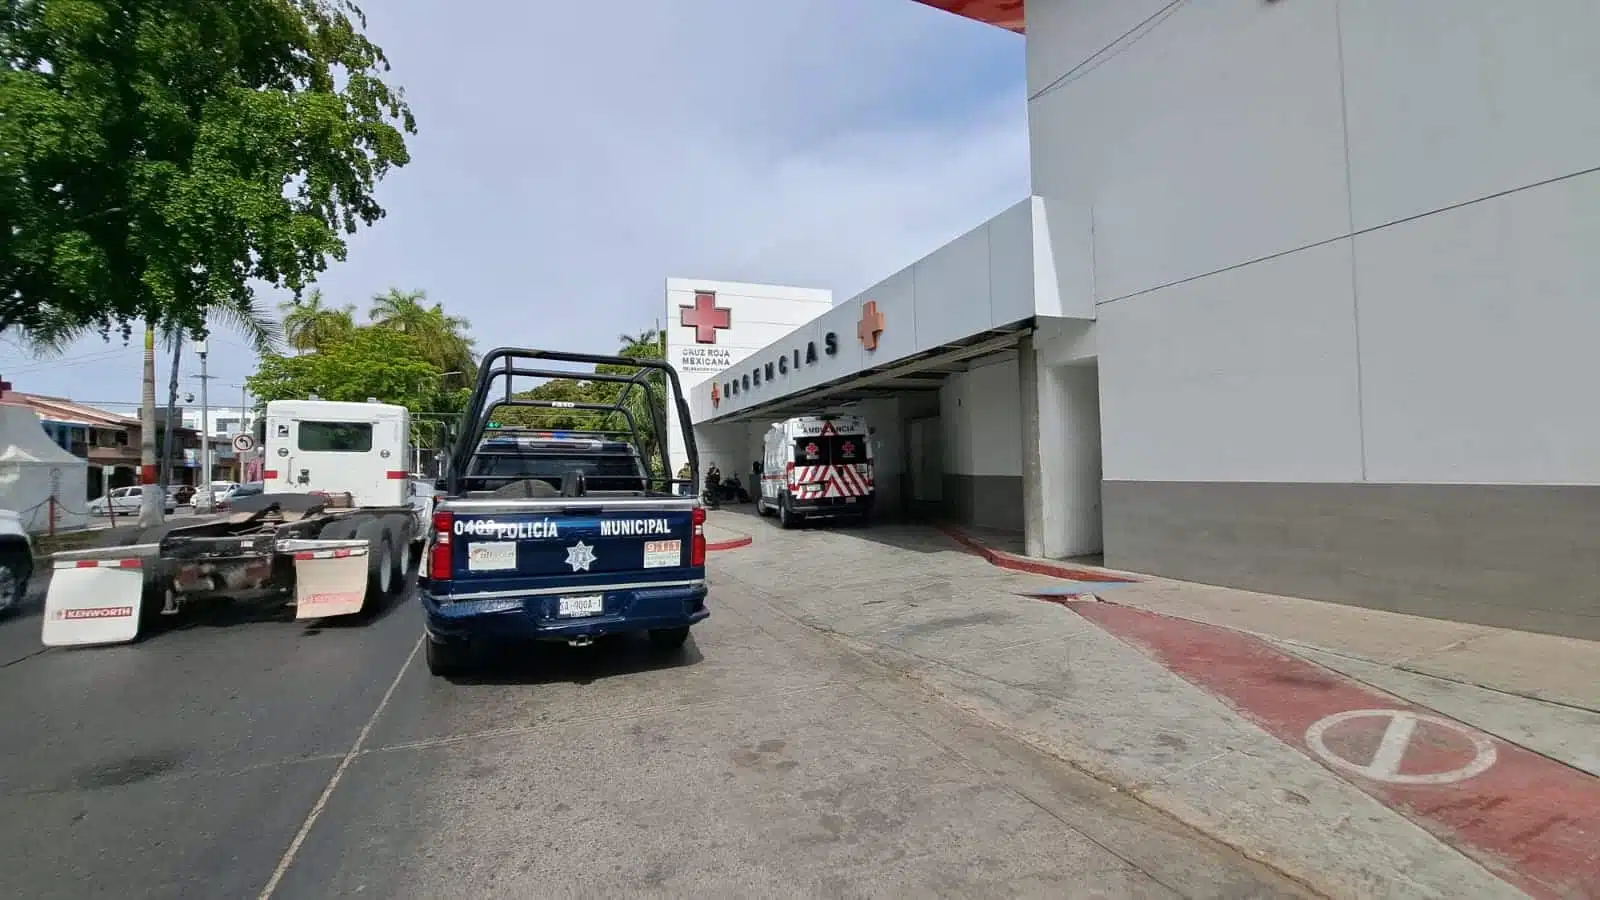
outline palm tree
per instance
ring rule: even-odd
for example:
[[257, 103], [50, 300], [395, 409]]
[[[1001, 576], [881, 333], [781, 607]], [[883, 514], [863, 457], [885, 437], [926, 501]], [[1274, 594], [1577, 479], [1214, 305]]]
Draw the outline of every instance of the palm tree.
[[[659, 470], [658, 449], [661, 438], [657, 432], [650, 404], [652, 395], [656, 406], [655, 414], [664, 418], [668, 399], [666, 393], [668, 389], [664, 376], [658, 371], [652, 371], [645, 377], [653, 394], [647, 394], [642, 389], [630, 388], [624, 404], [640, 432], [640, 451], [653, 471]], [[617, 336], [621, 347], [617, 355], [631, 359], [661, 359], [665, 356], [664, 332], [651, 328], [634, 335], [624, 333]], [[592, 390], [607, 403], [616, 403], [621, 396], [622, 384], [595, 382]], [[596, 367], [597, 372], [634, 376], [641, 370], [630, 366], [601, 365]]]
[[283, 329], [289, 345], [299, 352], [316, 351], [348, 337], [357, 326], [355, 320], [355, 306], [351, 303], [337, 309], [324, 305], [322, 291], [313, 289], [304, 300], [294, 300], [279, 306], [284, 313]]
[[636, 358], [660, 358], [664, 356], [665, 332], [652, 328], [633, 335], [624, 333], [617, 335], [622, 347], [620, 355]]
[[375, 296], [368, 314], [374, 326], [394, 330], [410, 335], [416, 339], [424, 357], [441, 372], [458, 372], [465, 379], [476, 369], [475, 341], [467, 335], [471, 324], [464, 318], [448, 315], [440, 304], [425, 305], [426, 291], [405, 291], [392, 288], [386, 292]]

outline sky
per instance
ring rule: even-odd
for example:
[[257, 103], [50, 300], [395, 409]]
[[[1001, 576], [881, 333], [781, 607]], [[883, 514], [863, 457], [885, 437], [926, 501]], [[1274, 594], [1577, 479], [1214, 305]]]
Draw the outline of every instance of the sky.
[[[1028, 170], [1023, 37], [905, 0], [540, 0], [455, 0], [449, 4], [367, 0], [368, 35], [384, 48], [418, 120], [410, 165], [391, 174], [377, 191], [388, 217], [350, 238], [348, 260], [331, 264], [318, 283], [328, 300], [367, 309], [370, 297], [389, 288], [418, 289], [469, 321], [480, 350], [511, 344], [607, 353], [620, 335], [653, 328], [664, 315], [664, 280], [670, 276], [831, 288], [837, 301], [851, 297], [1027, 196]], [[12, 342], [0, 342], [0, 373], [18, 390], [66, 397], [135, 415], [141, 362], [138, 348], [92, 338], [53, 360], [36, 360]], [[256, 359], [237, 337], [222, 331], [210, 341], [211, 405], [236, 405]], [[185, 352], [180, 389], [199, 397], [198, 357]], [[158, 365], [158, 394], [165, 403], [169, 352]]]

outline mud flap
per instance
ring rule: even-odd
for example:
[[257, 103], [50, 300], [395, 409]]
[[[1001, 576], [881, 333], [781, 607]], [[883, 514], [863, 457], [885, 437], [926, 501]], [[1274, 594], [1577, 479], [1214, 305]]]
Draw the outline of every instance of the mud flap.
[[145, 583], [145, 565], [157, 556], [158, 543], [57, 553], [52, 558], [52, 575], [46, 596], [41, 638], [43, 645], [51, 647], [127, 643], [137, 638]]
[[296, 585], [296, 620], [357, 614], [362, 609], [368, 582], [369, 544], [363, 540], [292, 540], [279, 542], [280, 551], [293, 553]]

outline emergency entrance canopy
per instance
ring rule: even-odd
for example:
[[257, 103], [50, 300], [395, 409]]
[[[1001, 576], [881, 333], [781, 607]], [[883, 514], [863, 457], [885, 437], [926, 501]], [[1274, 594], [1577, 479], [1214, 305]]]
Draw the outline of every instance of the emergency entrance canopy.
[[19, 513], [24, 529], [31, 533], [46, 532], [51, 526], [51, 496], [56, 497], [54, 527], [62, 530], [87, 526], [87, 462], [57, 445], [44, 430], [39, 415], [30, 407], [0, 400], [0, 508]]

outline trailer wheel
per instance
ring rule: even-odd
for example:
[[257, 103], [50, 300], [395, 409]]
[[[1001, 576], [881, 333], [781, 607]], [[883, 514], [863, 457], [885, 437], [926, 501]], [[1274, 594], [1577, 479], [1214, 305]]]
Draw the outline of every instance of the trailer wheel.
[[392, 575], [392, 593], [397, 596], [404, 593], [407, 578], [414, 562], [414, 542], [408, 532], [411, 523], [406, 516], [392, 515], [383, 518], [386, 534], [394, 551], [393, 555], [394, 565]]
[[26, 544], [18, 540], [15, 547], [8, 544], [0, 553], [0, 614], [15, 610], [21, 606], [26, 594], [28, 583], [33, 569], [32, 558], [28, 551]]
[[782, 493], [779, 499], [778, 519], [780, 527], [784, 529], [793, 529], [798, 522], [798, 516], [792, 511], [792, 501], [789, 493]]
[[382, 610], [393, 592], [396, 580], [393, 576], [394, 566], [394, 551], [392, 542], [380, 519], [367, 519], [356, 526], [354, 537], [366, 541], [369, 547], [367, 588], [360, 614], [364, 616], [374, 615]]

